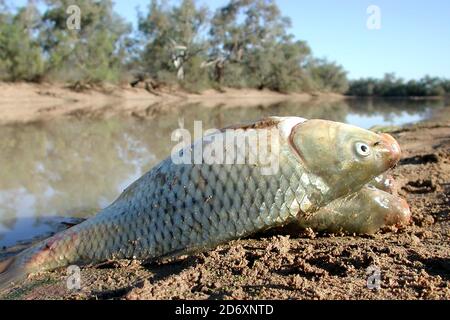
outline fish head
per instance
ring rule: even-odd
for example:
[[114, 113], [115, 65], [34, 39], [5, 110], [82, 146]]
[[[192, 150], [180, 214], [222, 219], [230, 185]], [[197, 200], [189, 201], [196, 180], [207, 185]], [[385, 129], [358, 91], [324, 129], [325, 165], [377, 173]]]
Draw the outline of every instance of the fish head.
[[367, 185], [357, 192], [357, 196], [346, 203], [347, 207], [358, 213], [355, 218], [355, 221], [358, 221], [358, 233], [373, 233], [380, 229], [393, 226], [399, 228], [406, 226], [411, 222], [411, 211], [408, 204], [405, 199], [374, 187], [375, 186]]
[[404, 199], [369, 185], [365, 185], [362, 189], [354, 193], [337, 199], [315, 212], [312, 216], [298, 215], [297, 220], [298, 226], [305, 228], [310, 228], [315, 231], [340, 232], [363, 234], [372, 234], [381, 229], [389, 227], [403, 228], [411, 222], [411, 212], [407, 203]]
[[295, 154], [309, 172], [319, 177], [325, 182], [332, 193], [330, 197], [335, 198], [356, 191], [372, 179], [394, 166], [400, 160], [400, 146], [393, 137], [387, 134], [379, 134], [354, 126], [342, 123], [317, 119], [313, 119], [298, 124], [292, 128], [290, 136], [290, 144]]

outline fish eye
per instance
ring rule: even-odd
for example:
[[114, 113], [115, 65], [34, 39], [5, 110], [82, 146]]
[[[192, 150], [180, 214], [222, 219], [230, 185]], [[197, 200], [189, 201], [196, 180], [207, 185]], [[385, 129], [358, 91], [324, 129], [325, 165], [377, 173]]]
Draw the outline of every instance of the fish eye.
[[365, 157], [369, 156], [371, 152], [370, 148], [366, 143], [358, 142], [356, 144], [355, 142], [355, 147], [357, 154], [363, 157]]

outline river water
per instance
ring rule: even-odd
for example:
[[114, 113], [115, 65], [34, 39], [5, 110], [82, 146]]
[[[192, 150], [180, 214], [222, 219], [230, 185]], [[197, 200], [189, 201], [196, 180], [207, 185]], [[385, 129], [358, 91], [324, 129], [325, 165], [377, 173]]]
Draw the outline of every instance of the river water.
[[0, 125], [0, 247], [6, 247], [58, 229], [60, 222], [68, 217], [88, 217], [114, 200], [124, 188], [163, 159], [169, 155], [176, 142], [171, 140], [171, 133], [182, 124], [191, 131], [195, 120], [202, 121], [203, 129], [220, 128], [232, 124], [254, 120], [270, 115], [287, 116], [299, 116], [307, 118], [320, 118], [349, 123], [365, 128], [377, 125], [386, 126], [414, 123], [433, 117], [435, 111], [444, 108], [443, 102], [437, 101], [373, 100], [353, 100], [330, 103], [304, 103], [284, 102], [269, 106], [228, 108], [223, 107], [207, 108], [197, 105], [188, 105], [166, 112], [161, 112], [149, 119], [140, 119], [133, 117], [116, 117], [105, 119], [67, 118], [23, 125]]

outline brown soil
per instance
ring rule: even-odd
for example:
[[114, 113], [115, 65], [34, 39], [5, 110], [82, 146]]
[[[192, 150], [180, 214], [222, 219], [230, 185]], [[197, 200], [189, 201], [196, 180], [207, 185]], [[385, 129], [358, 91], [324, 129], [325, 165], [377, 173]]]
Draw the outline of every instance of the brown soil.
[[[81, 290], [67, 290], [66, 285], [66, 271], [62, 270], [31, 276], [22, 286], [11, 289], [2, 298], [38, 299], [267, 299], [450, 299], [450, 122], [442, 123], [433, 122], [417, 125], [392, 132], [402, 146], [403, 158], [393, 172], [398, 184], [398, 192], [407, 199], [412, 211], [413, 220], [411, 225], [402, 230], [385, 230], [372, 236], [361, 236], [316, 234], [310, 230], [288, 234], [267, 234], [230, 243], [208, 252], [175, 260], [146, 265], [142, 265], [135, 261], [121, 261], [83, 268], [81, 272]], [[379, 289], [369, 289], [367, 285], [368, 278], [372, 275], [371, 267], [379, 268], [381, 275]]]
[[239, 89], [226, 88], [221, 91], [207, 90], [200, 94], [188, 93], [180, 90], [174, 91], [163, 90], [150, 92], [143, 88], [133, 87], [104, 86], [97, 88], [93, 87], [83, 91], [76, 91], [68, 88], [64, 85], [52, 84], [8, 83], [0, 83], [0, 123], [23, 123], [41, 120], [48, 120], [65, 115], [109, 116], [121, 114], [128, 115], [139, 115], [147, 112], [151, 106], [159, 110], [164, 109], [170, 110], [173, 106], [186, 105], [198, 103], [206, 107], [214, 107], [219, 105], [223, 107], [250, 106], [268, 105], [287, 100], [303, 102], [311, 100], [333, 101], [346, 98], [340, 94], [324, 93], [313, 94], [301, 93], [283, 94], [267, 90]]

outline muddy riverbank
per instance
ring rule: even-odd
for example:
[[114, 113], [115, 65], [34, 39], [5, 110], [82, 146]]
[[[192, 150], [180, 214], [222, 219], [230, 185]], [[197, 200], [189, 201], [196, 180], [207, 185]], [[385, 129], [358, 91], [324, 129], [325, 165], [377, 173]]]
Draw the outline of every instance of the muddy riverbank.
[[47, 121], [62, 116], [107, 117], [121, 115], [131, 115], [139, 117], [146, 117], [154, 115], [162, 111], [168, 111], [181, 105], [200, 104], [206, 107], [212, 107], [261, 106], [273, 104], [286, 100], [298, 102], [330, 102], [345, 99], [343, 95], [328, 93], [319, 93], [315, 94], [301, 93], [283, 94], [267, 90], [239, 89], [226, 88], [221, 91], [213, 90], [208, 90], [198, 94], [181, 91], [162, 90], [150, 92], [144, 88], [111, 86], [95, 87], [81, 91], [71, 89], [64, 85], [52, 84], [10, 83], [0, 82], [0, 124], [11, 123], [24, 123], [38, 121]]

